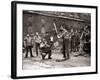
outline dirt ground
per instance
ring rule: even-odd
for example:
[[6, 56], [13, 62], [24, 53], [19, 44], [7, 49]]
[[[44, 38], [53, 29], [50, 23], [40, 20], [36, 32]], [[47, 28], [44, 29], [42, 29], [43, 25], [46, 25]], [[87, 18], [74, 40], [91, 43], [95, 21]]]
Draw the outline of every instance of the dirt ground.
[[89, 55], [85, 56], [78, 56], [76, 57], [73, 55], [77, 53], [70, 53], [70, 59], [63, 61], [58, 62], [57, 60], [62, 60], [63, 58], [62, 52], [61, 54], [58, 50], [58, 52], [56, 51], [57, 52], [52, 52], [52, 59], [50, 59], [42, 60], [41, 55], [37, 56], [36, 57], [36, 53], [34, 51], [33, 54], [35, 57], [30, 57], [30, 55], [28, 55], [28, 58], [24, 58], [25, 54], [26, 53], [23, 53], [22, 64], [22, 66], [23, 70], [27, 70], [36, 69], [34, 70], [39, 69], [47, 69], [50, 68], [48, 69], [53, 68], [64, 68], [73, 67], [77, 67], [90, 66], [91, 64], [91, 57]]

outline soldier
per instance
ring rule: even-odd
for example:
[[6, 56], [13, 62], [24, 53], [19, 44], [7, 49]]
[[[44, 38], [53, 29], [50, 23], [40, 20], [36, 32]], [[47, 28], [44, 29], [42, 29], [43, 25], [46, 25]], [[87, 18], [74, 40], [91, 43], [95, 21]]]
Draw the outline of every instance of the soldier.
[[48, 54], [48, 59], [52, 59], [51, 56], [51, 45], [49, 44], [48, 43], [46, 39], [43, 39], [41, 43], [40, 44], [40, 50], [42, 57], [43, 61], [44, 60], [46, 55]]
[[80, 56], [84, 56], [85, 55], [84, 50], [84, 45], [85, 39], [86, 29], [84, 27], [84, 31], [83, 29], [80, 37], [80, 43], [79, 48], [79, 52], [76, 56], [75, 54], [75, 57]]
[[30, 52], [31, 57], [35, 57], [32, 55], [32, 46], [33, 48], [32, 42], [33, 40], [29, 34], [27, 34], [27, 35], [24, 39], [24, 44], [25, 42], [24, 46], [25, 44], [26, 53], [25, 58], [29, 57], [28, 56], [28, 49]]
[[[45, 40], [44, 39], [45, 43], [46, 44], [50, 46], [44, 47], [47, 48], [48, 59], [53, 59], [51, 58], [52, 52], [52, 48], [53, 42], [53, 38], [49, 32], [46, 32], [46, 34], [44, 38]], [[45, 45], [45, 46], [46, 46], [47, 45]]]
[[73, 32], [71, 36], [71, 52], [75, 52], [75, 41], [76, 35], [75, 37], [75, 32]]
[[38, 55], [39, 47], [41, 42], [41, 38], [38, 32], [36, 32], [36, 35], [34, 37], [35, 43], [36, 51], [37, 57]]
[[[70, 35], [68, 31], [69, 30], [67, 30], [61, 26], [60, 31], [61, 29], [62, 34], [57, 37], [60, 38], [62, 37], [63, 41], [62, 45], [62, 49], [63, 51], [62, 52], [64, 60], [66, 60], [70, 58], [69, 53], [69, 35]], [[67, 55], [66, 56], [66, 54], [67, 54]]]
[[75, 36], [75, 51], [79, 51], [80, 38], [80, 36], [77, 30], [76, 29]]
[[91, 44], [90, 37], [90, 32], [87, 28], [86, 32], [85, 37], [84, 50], [84, 51], [90, 55], [91, 47], [90, 48]]
[[71, 50], [72, 53], [74, 50], [74, 37], [75, 37], [73, 29], [71, 29], [71, 42], [70, 40], [71, 44], [70, 42], [71, 46], [70, 44]]

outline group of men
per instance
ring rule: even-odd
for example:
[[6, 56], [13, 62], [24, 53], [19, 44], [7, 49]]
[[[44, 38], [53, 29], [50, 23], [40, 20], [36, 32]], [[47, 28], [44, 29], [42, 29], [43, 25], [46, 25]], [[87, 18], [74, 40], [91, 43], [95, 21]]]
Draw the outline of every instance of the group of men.
[[[43, 36], [39, 36], [41, 35], [37, 32], [36, 33], [34, 36], [30, 34], [31, 35], [27, 34], [27, 35], [24, 39], [24, 46], [26, 54], [25, 53], [25, 58], [29, 57], [28, 56], [28, 52], [30, 52], [30, 56], [33, 57], [34, 57], [32, 53], [32, 48], [35, 47], [36, 54], [38, 57], [39, 53], [40, 53], [42, 57], [42, 59], [45, 59], [45, 57], [48, 53], [48, 59], [51, 59], [51, 48], [53, 44], [53, 39], [52, 38], [54, 37], [49, 36], [47, 32], [43, 38]], [[34, 45], [34, 43], [35, 43], [35, 44]]]
[[[84, 45], [84, 41], [88, 42], [87, 43], [88, 49], [89, 54], [90, 52], [90, 47], [89, 49], [90, 45], [90, 34], [89, 30], [85, 30], [85, 33], [84, 31], [80, 34], [76, 29], [75, 33], [73, 30], [70, 30], [70, 31], [61, 26], [59, 31], [56, 35], [58, 39], [58, 43], [60, 38], [61, 40], [62, 38], [62, 47], [61, 52], [63, 56], [63, 59], [66, 60], [70, 58], [70, 52], [77, 52], [78, 50], [79, 54], [77, 55], [80, 55], [82, 53]], [[38, 56], [39, 51], [41, 55], [43, 60], [45, 59], [46, 55], [48, 55], [48, 59], [52, 59], [51, 54], [52, 56], [52, 47], [54, 46], [55, 42], [53, 39], [54, 37], [47, 33], [43, 34], [45, 36], [40, 36], [40, 35], [37, 31], [36, 34], [33, 36], [32, 36], [28, 34], [27, 35], [24, 39], [24, 45], [26, 52], [25, 58], [29, 57], [28, 56], [28, 50], [30, 53], [31, 57], [34, 57], [32, 53], [32, 49], [34, 46], [34, 41], [35, 43], [36, 55]], [[83, 39], [84, 37], [85, 39], [85, 40]]]

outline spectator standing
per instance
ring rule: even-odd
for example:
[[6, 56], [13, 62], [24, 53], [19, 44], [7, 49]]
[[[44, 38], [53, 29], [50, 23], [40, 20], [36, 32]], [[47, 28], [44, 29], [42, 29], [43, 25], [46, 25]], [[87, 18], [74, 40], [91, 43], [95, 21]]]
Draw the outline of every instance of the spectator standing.
[[34, 37], [36, 50], [36, 55], [38, 56], [39, 47], [41, 42], [41, 38], [38, 32], [36, 32], [36, 35]]
[[25, 44], [26, 53], [25, 58], [29, 57], [28, 56], [28, 50], [30, 53], [31, 57], [35, 57], [32, 55], [32, 51], [33, 43], [32, 45], [33, 39], [28, 33], [27, 35], [24, 39], [24, 44], [25, 42], [24, 46]]

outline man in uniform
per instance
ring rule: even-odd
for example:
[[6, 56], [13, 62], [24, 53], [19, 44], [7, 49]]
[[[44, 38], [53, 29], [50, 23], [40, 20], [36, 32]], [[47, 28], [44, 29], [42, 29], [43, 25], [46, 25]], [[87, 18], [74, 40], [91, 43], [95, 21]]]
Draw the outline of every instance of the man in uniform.
[[41, 42], [41, 38], [38, 32], [36, 32], [36, 35], [34, 37], [36, 49], [36, 53], [38, 57], [38, 55], [39, 47]]
[[28, 56], [28, 49], [30, 52], [31, 57], [33, 57], [32, 53], [32, 49], [33, 45], [32, 44], [33, 40], [31, 36], [28, 34], [27, 35], [24, 39], [24, 44], [25, 42], [24, 46], [25, 44], [26, 53], [25, 58], [29, 57]]
[[76, 52], [79, 51], [80, 38], [80, 36], [77, 30], [76, 29], [75, 36], [75, 50]]
[[[62, 38], [63, 39], [62, 48], [62, 52], [64, 60], [66, 60], [70, 58], [69, 53], [69, 39], [70, 33], [67, 31], [69, 30], [67, 30], [61, 26], [60, 31], [63, 33], [57, 38]], [[66, 56], [66, 54], [67, 54], [67, 55]]]
[[73, 50], [74, 48], [74, 40], [73, 42], [74, 36], [74, 32], [72, 28], [71, 30], [71, 34], [70, 38], [71, 38], [70, 44], [71, 52], [75, 51]]
[[48, 43], [46, 39], [43, 39], [41, 43], [40, 44], [40, 49], [42, 57], [43, 61], [44, 60], [46, 55], [48, 54], [48, 59], [52, 59], [51, 56], [51, 44]]
[[[46, 34], [44, 38], [46, 40], [42, 41], [45, 43], [45, 48], [47, 48], [46, 51], [48, 55], [48, 59], [53, 59], [51, 58], [52, 52], [52, 48], [53, 42], [53, 38], [50, 34], [50, 32], [46, 32]], [[48, 46], [47, 47], [47, 45], [48, 45]]]

